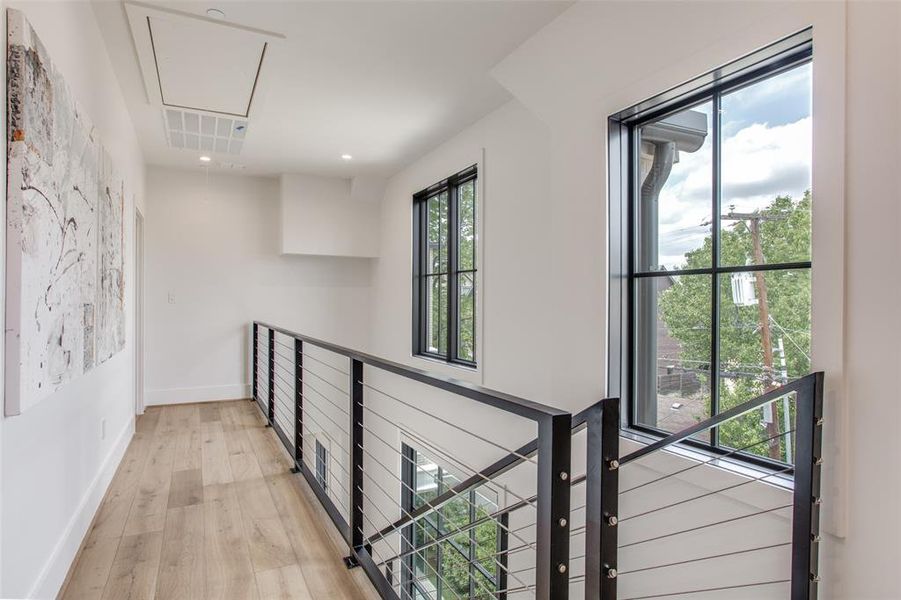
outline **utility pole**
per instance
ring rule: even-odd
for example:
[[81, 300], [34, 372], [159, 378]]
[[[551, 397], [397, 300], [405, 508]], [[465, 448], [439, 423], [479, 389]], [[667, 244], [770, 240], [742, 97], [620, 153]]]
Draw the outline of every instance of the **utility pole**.
[[[768, 392], [777, 387], [774, 375], [774, 358], [766, 282], [762, 272], [758, 271], [755, 275], [755, 286], [758, 299], [758, 314], [761, 331], [761, 343], [763, 352], [764, 374], [764, 393]], [[762, 221], [784, 219], [785, 215], [769, 215], [758, 212], [750, 213], [738, 213], [731, 211], [727, 214], [722, 216], [721, 220], [740, 221], [750, 221], [749, 228], [752, 236], [753, 250], [753, 260], [755, 265], [764, 265], [764, 260], [760, 231], [760, 225]], [[770, 458], [781, 461], [780, 443], [779, 436], [779, 425], [773, 404], [764, 407], [765, 414], [769, 411], [770, 416], [766, 423], [767, 437], [769, 438], [768, 447]]]

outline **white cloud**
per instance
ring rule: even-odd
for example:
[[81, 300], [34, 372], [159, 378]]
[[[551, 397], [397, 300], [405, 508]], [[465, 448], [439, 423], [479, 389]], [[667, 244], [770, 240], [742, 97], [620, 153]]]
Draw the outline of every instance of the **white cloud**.
[[[725, 213], [733, 206], [740, 211], [754, 211], [768, 206], [777, 195], [788, 195], [798, 199], [810, 186], [811, 139], [811, 118], [805, 117], [793, 123], [772, 127], [765, 123], [750, 124], [724, 140], [722, 152], [722, 209]], [[711, 141], [709, 138], [700, 150], [694, 153], [681, 153], [679, 162], [675, 164], [659, 199], [660, 215], [660, 241], [659, 245], [660, 263], [668, 268], [680, 267], [687, 251], [700, 247], [710, 232], [709, 222], [711, 218], [712, 177], [711, 172]]]
[[793, 123], [770, 128], [765, 124], [751, 124], [723, 142], [723, 209], [734, 203], [739, 210], [752, 210], [764, 208], [777, 196], [786, 194], [798, 199], [810, 185], [811, 135], [811, 119], [807, 117]]

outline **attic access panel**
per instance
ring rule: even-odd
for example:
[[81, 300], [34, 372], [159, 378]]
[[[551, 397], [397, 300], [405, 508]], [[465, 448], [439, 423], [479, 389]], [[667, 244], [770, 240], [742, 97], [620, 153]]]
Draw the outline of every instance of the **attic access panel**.
[[281, 35], [208, 18], [204, 16], [128, 1], [126, 8], [149, 101], [160, 106], [245, 118], [249, 117], [255, 100], [260, 94], [265, 59], [273, 41], [283, 39]]
[[195, 21], [153, 17], [148, 17], [147, 22], [163, 105], [238, 116], [248, 116], [260, 70], [268, 44], [248, 32]]

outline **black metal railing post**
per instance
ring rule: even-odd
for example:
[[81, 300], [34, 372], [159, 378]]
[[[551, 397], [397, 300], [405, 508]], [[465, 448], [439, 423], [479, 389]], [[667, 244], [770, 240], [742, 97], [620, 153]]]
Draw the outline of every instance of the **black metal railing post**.
[[252, 346], [253, 350], [252, 359], [252, 397], [254, 401], [257, 401], [258, 387], [258, 332], [259, 328], [258, 324], [254, 322], [252, 325], [252, 333], [253, 339]]
[[275, 401], [274, 397], [275, 385], [275, 331], [269, 328], [268, 349], [268, 408], [267, 413], [268, 421], [267, 425], [271, 426], [274, 420]]
[[351, 463], [351, 478], [350, 537], [349, 542], [353, 551], [363, 547], [363, 401], [363, 364], [360, 360], [352, 359], [350, 373], [350, 399]]
[[585, 598], [593, 600], [615, 600], [617, 592], [617, 536], [618, 514], [619, 433], [620, 421], [618, 398], [608, 398], [590, 408], [587, 416], [586, 509], [586, 553]]
[[823, 396], [824, 373], [817, 372], [811, 383], [798, 391], [796, 399], [795, 467], [793, 501], [791, 580], [791, 600], [813, 600], [817, 596], [820, 494], [822, 451]]
[[536, 568], [536, 599], [541, 600], [564, 600], [568, 598], [569, 588], [570, 499], [571, 487], [571, 416], [567, 414], [543, 416], [538, 423], [537, 511], [536, 534], [537, 545]]
[[294, 408], [295, 412], [295, 420], [294, 453], [295, 463], [294, 472], [298, 472], [303, 462], [303, 398], [302, 394], [303, 386], [303, 343], [300, 339], [294, 338], [295, 364], [295, 404]]

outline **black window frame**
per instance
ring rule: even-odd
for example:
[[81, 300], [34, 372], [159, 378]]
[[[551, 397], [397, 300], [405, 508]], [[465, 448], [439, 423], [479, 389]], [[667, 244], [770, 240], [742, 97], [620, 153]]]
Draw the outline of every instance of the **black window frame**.
[[[475, 369], [478, 364], [478, 310], [479, 214], [478, 165], [475, 164], [413, 195], [413, 286], [412, 346], [414, 355]], [[447, 269], [446, 273], [426, 273], [425, 269], [428, 259], [428, 200], [443, 193], [448, 193], [447, 236], [448, 246]], [[447, 355], [428, 351], [428, 309], [425, 300], [428, 296], [427, 287], [430, 277], [447, 276]], [[471, 269], [459, 269], [459, 248], [459, 188], [472, 180], [475, 198], [473, 219], [475, 231], [473, 264]], [[473, 351], [474, 361], [459, 357], [459, 311], [458, 303], [459, 293], [459, 276], [466, 273], [472, 273], [474, 292], [473, 317], [476, 321], [476, 328], [474, 332]]]
[[[469, 597], [476, 597], [477, 586], [475, 582], [476, 572], [497, 590], [494, 595], [499, 600], [505, 600], [507, 596], [506, 550], [509, 543], [507, 528], [507, 513], [497, 517], [497, 552], [501, 553], [496, 561], [495, 574], [489, 574], [477, 559], [477, 527], [469, 528], [469, 549], [462, 548], [452, 537], [436, 545], [437, 562], [440, 568], [445, 545], [451, 550], [458, 552], [469, 564]], [[410, 514], [415, 508], [414, 494], [416, 489], [417, 450], [408, 444], [401, 442], [402, 472], [401, 507], [406, 514]], [[400, 580], [402, 595], [413, 600], [418, 595], [424, 598], [434, 597], [413, 576], [415, 569], [414, 561], [415, 553], [405, 555]], [[414, 525], [406, 525], [402, 531], [402, 553], [408, 553], [414, 549]], [[437, 521], [431, 519], [427, 516], [420, 519], [434, 530], [433, 536], [440, 536], [447, 533], [442, 527], [440, 509], [436, 512]], [[472, 488], [466, 495], [469, 505], [470, 522], [476, 521], [476, 488]], [[446, 492], [444, 481], [445, 470], [440, 465], [436, 465], [438, 469], [436, 476], [438, 494]], [[437, 576], [437, 588], [435, 597], [442, 598], [442, 578]]]
[[[718, 281], [720, 275], [732, 273], [812, 269], [812, 260], [795, 262], [723, 267], [719, 261], [719, 245], [721, 230], [721, 186], [720, 99], [724, 95], [813, 61], [812, 29], [806, 29], [735, 61], [608, 117], [608, 184], [609, 188], [608, 225], [609, 252], [608, 357], [608, 396], [621, 398], [624, 402], [623, 425], [627, 430], [661, 439], [673, 433], [637, 422], [635, 334], [636, 328], [634, 282], [640, 278], [679, 275], [709, 275], [711, 279], [711, 416], [717, 414], [720, 371], [719, 340], [720, 295]], [[713, 145], [712, 244], [713, 261], [710, 268], [667, 271], [636, 270], [637, 204], [638, 159], [637, 132], [641, 126], [706, 102], [712, 102]], [[682, 441], [682, 445], [714, 454], [729, 454], [738, 461], [792, 474], [784, 462], [745, 452], [734, 453], [734, 448], [719, 445], [718, 428], [713, 428], [708, 442], [692, 438]]]
[[328, 463], [329, 455], [327, 447], [317, 439], [315, 441], [315, 476], [317, 481], [323, 490], [327, 492], [328, 490]]

